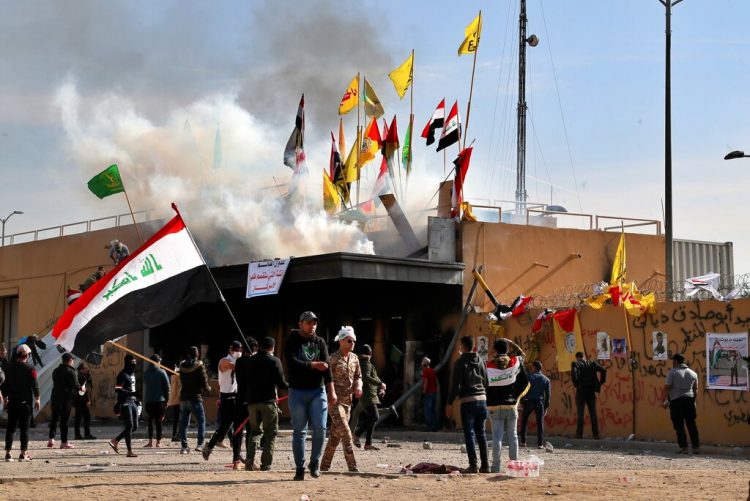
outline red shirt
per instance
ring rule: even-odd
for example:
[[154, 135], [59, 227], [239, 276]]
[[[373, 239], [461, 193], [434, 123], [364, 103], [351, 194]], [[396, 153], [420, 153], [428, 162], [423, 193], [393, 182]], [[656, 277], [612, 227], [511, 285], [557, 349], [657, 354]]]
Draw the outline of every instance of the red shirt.
[[437, 377], [435, 371], [429, 367], [425, 367], [422, 371], [423, 386], [425, 389], [424, 394], [432, 394], [437, 393]]

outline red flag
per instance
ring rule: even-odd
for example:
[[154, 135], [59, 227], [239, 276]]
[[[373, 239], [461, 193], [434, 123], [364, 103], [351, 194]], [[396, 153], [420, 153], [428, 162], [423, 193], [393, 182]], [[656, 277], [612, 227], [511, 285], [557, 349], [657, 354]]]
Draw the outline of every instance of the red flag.
[[451, 217], [457, 217], [459, 212], [460, 205], [463, 200], [462, 190], [465, 177], [468, 170], [473, 147], [471, 146], [462, 150], [454, 162], [456, 174], [454, 180], [452, 195], [452, 202]]
[[397, 126], [397, 120], [395, 114], [389, 127], [387, 128], [385, 142], [385, 147], [384, 149], [386, 158], [389, 158], [393, 156], [394, 152], [398, 150], [399, 146], [399, 140]]

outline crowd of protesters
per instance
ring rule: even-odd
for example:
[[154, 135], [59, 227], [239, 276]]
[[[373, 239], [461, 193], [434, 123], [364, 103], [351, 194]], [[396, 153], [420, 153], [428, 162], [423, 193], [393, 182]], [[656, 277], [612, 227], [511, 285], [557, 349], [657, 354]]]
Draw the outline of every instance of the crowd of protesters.
[[[356, 350], [357, 337], [352, 326], [343, 326], [334, 338], [339, 350], [329, 355], [327, 342], [316, 334], [318, 318], [311, 310], [301, 313], [297, 329], [293, 329], [285, 341], [283, 354], [287, 367], [286, 377], [272, 337], [231, 342], [226, 356], [218, 362], [219, 394], [217, 428], [207, 441], [203, 396], [211, 392], [207, 369], [196, 346], [188, 349], [186, 358], [168, 375], [158, 354], [151, 355], [144, 373], [143, 407], [136, 382], [136, 357], [127, 353], [115, 383], [116, 404], [113, 411], [122, 421], [123, 430], [108, 443], [117, 454], [124, 439], [127, 457], [137, 457], [132, 438], [144, 409], [149, 433], [145, 448], [162, 448], [162, 424], [171, 409], [172, 442], [180, 441], [180, 454], [191, 454], [187, 435], [192, 416], [198, 424], [195, 448], [208, 461], [215, 447], [226, 447], [225, 438], [230, 440], [234, 470], [272, 470], [280, 413], [279, 402], [287, 398], [292, 427], [292, 450], [295, 467], [294, 480], [304, 480], [306, 471], [315, 478], [332, 467], [333, 456], [340, 443], [348, 471], [359, 472], [353, 448], [362, 448], [361, 437], [365, 438], [364, 450], [379, 451], [373, 443], [373, 431], [379, 419], [378, 406], [387, 390], [372, 362], [372, 348], [366, 344]], [[453, 365], [445, 412], [447, 419], [454, 417], [453, 403], [458, 401], [469, 465], [463, 473], [495, 473], [501, 471], [501, 453], [505, 442], [510, 460], [517, 460], [519, 447], [526, 447], [528, 423], [533, 414], [536, 424], [536, 446], [544, 449], [544, 418], [550, 405], [551, 386], [540, 361], [533, 361], [528, 373], [522, 348], [506, 338], [495, 339], [489, 357], [482, 357], [475, 348], [472, 335], [460, 338], [461, 353]], [[42, 363], [35, 349], [44, 343], [29, 335], [13, 351], [9, 361], [5, 345], [0, 346], [0, 397], [8, 414], [5, 460], [11, 462], [15, 431], [20, 431], [20, 461], [30, 461], [28, 450], [30, 421], [41, 404], [35, 366]], [[75, 357], [66, 351], [52, 374], [48, 447], [54, 447], [58, 424], [62, 449], [74, 448], [67, 434], [71, 411], [75, 410], [75, 440], [92, 440], [90, 407], [93, 382], [89, 365], [83, 361], [74, 369]], [[700, 449], [695, 419], [696, 375], [677, 354], [664, 387], [665, 407], [669, 407], [681, 452], [688, 452], [686, 425], [694, 454]], [[597, 395], [606, 381], [606, 369], [578, 352], [570, 370], [578, 415], [576, 438], [583, 437], [584, 411], [588, 408], [594, 440], [599, 438], [596, 408]], [[429, 358], [424, 357], [421, 372], [424, 416], [428, 432], [440, 429], [441, 420], [436, 411], [438, 380]], [[491, 457], [485, 430], [488, 419], [492, 424]], [[312, 434], [310, 457], [305, 464], [308, 429]], [[331, 424], [328, 443], [324, 446], [329, 419]], [[519, 403], [521, 407], [520, 440], [518, 431]], [[353, 418], [353, 398], [359, 401]], [[278, 390], [286, 390], [289, 395], [280, 398]], [[244, 435], [246, 456], [241, 456]]]

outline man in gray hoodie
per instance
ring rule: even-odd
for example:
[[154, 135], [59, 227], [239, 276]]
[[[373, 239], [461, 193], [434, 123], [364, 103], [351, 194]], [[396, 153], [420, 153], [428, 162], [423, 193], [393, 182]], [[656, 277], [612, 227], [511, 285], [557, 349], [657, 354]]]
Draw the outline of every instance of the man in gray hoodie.
[[[489, 473], [488, 449], [485, 431], [485, 422], [488, 416], [486, 390], [489, 384], [486, 367], [484, 363], [473, 349], [474, 343], [472, 336], [463, 336], [461, 340], [461, 354], [454, 364], [450, 392], [447, 400], [446, 415], [450, 418], [452, 414], [452, 403], [457, 397], [461, 403], [460, 412], [469, 463], [469, 467], [461, 472], [468, 473]], [[475, 439], [479, 446], [481, 466], [478, 466], [475, 445]]]

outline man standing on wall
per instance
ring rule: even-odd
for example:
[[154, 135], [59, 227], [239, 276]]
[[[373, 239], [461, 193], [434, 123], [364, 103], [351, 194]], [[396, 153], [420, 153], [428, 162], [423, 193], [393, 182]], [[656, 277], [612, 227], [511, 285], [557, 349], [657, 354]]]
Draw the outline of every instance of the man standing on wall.
[[575, 438], [583, 438], [584, 416], [584, 408], [588, 407], [592, 430], [593, 438], [599, 439], [598, 419], [596, 408], [596, 394], [600, 391], [601, 387], [606, 381], [606, 370], [599, 364], [595, 361], [589, 360], [585, 360], [583, 352], [576, 352], [576, 361], [572, 363], [571, 370], [572, 383], [576, 389], [577, 425]]
[[292, 447], [296, 471], [294, 480], [304, 481], [304, 465], [305, 443], [308, 425], [312, 428], [312, 447], [309, 468], [312, 476], [317, 479], [320, 475], [320, 460], [326, 429], [326, 418], [328, 407], [335, 405], [337, 399], [328, 362], [329, 357], [326, 342], [316, 334], [318, 318], [311, 310], [300, 314], [298, 329], [293, 329], [286, 340], [284, 354], [288, 368], [289, 396], [288, 401], [293, 426]]
[[697, 374], [686, 365], [685, 358], [682, 354], [676, 354], [672, 357], [673, 368], [668, 372], [663, 390], [664, 402], [664, 407], [670, 409], [670, 416], [676, 433], [681, 455], [689, 453], [685, 430], [686, 426], [690, 436], [693, 454], [699, 453], [699, 436], [696, 424], [696, 407], [697, 385], [698, 379]]

